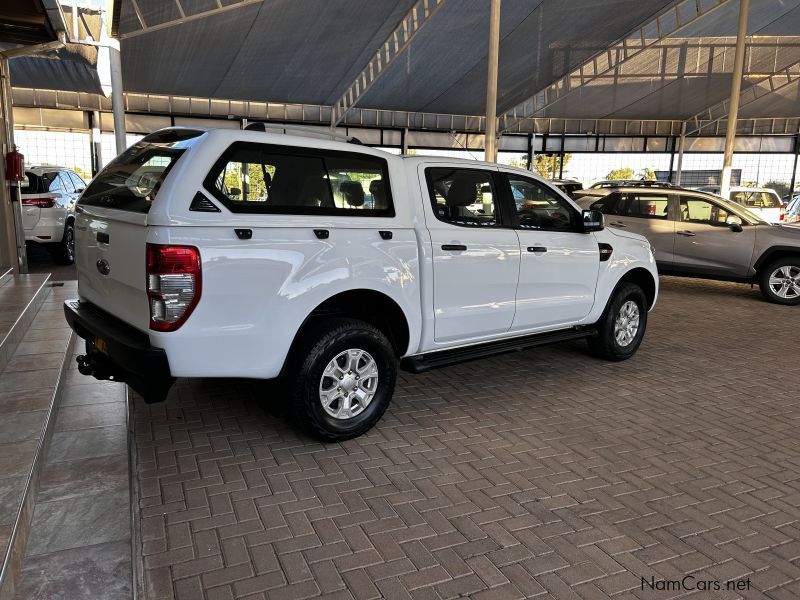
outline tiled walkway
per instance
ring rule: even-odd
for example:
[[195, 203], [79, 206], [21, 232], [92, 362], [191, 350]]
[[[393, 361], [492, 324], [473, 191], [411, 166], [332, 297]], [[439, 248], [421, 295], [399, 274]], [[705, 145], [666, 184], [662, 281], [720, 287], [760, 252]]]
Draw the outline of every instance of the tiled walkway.
[[[696, 598], [762, 598], [794, 600], [800, 596], [800, 395], [797, 390], [800, 366], [796, 356], [798, 309], [767, 304], [748, 286], [664, 278], [662, 295], [640, 353], [631, 361], [615, 364], [593, 360], [578, 343], [510, 354], [401, 379], [393, 403], [381, 423], [366, 436], [341, 444], [323, 445], [304, 438], [282, 420], [263, 411], [250, 385], [236, 381], [181, 381], [164, 405], [134, 404], [145, 594], [148, 599], [380, 598], [574, 598], [667, 599], [687, 592], [650, 590], [642, 581], [680, 580], [685, 574], [721, 582], [723, 591], [698, 592]], [[725, 581], [741, 578], [746, 591], [725, 591]]]
[[[15, 590], [17, 600], [129, 600], [133, 595], [126, 387], [122, 384], [99, 382], [78, 373], [74, 356], [82, 346], [69, 347], [71, 332], [63, 316], [63, 300], [77, 296], [75, 281], [45, 288], [38, 305], [19, 334], [22, 339], [5, 353], [11, 355], [0, 375], [0, 552], [6, 557], [6, 546], [10, 547], [0, 588], [0, 597], [9, 599]], [[43, 276], [17, 277], [13, 289], [0, 289], [0, 297], [18, 299], [3, 305], [3, 314], [20, 313], [27, 302], [25, 294], [45, 280]]]

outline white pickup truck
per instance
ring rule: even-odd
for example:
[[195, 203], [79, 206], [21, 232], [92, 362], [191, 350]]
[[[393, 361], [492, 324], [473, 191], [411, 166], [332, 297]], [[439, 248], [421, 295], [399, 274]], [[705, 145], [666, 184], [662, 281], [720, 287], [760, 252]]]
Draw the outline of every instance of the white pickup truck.
[[348, 439], [366, 431], [379, 420], [393, 395], [397, 366], [416, 373], [454, 362], [551, 342], [587, 338], [594, 353], [610, 360], [628, 359], [639, 348], [659, 288], [652, 248], [642, 236], [604, 228], [600, 212], [582, 211], [561, 192], [530, 172], [500, 165], [436, 157], [397, 156], [356, 144], [265, 132], [171, 128], [148, 135], [109, 164], [84, 191], [76, 210], [76, 257], [80, 298], [65, 303], [66, 319], [88, 347], [78, 364], [84, 374], [127, 382], [149, 402], [163, 400], [175, 377], [228, 377], [278, 380], [291, 410], [308, 433], [327, 441]]

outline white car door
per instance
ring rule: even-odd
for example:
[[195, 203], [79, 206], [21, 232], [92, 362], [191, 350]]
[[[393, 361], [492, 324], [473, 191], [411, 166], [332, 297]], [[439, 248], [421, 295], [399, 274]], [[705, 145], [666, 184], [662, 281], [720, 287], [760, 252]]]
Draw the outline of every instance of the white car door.
[[520, 261], [518, 239], [513, 229], [502, 227], [495, 200], [498, 196], [496, 181], [497, 171], [444, 166], [425, 168], [421, 175], [432, 209], [433, 217], [426, 220], [431, 239], [433, 263], [434, 342], [449, 343], [486, 338], [506, 333], [512, 325]]
[[599, 247], [594, 235], [579, 232], [580, 213], [559, 193], [542, 182], [513, 173], [504, 173], [514, 203], [521, 256], [520, 274], [516, 297], [516, 311], [511, 330], [517, 332], [550, 328], [577, 323], [587, 316], [593, 307], [600, 260]]

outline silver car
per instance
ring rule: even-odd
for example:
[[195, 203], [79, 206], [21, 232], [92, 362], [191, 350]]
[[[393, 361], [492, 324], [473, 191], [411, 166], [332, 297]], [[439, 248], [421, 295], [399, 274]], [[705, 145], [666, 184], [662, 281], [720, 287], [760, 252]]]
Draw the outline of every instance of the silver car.
[[650, 241], [661, 273], [759, 284], [766, 299], [781, 304], [800, 305], [800, 228], [769, 224], [744, 207], [712, 194], [680, 188], [616, 188], [589, 206], [604, 213], [607, 226], [641, 234]]

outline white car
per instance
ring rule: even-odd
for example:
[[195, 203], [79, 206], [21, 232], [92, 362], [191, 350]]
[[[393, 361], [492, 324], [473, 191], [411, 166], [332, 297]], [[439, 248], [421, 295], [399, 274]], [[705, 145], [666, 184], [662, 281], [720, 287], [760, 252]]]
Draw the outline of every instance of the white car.
[[86, 186], [84, 180], [73, 171], [60, 167], [41, 167], [26, 168], [25, 177], [21, 185], [21, 199], [22, 219], [26, 242], [43, 245], [50, 251], [55, 261], [60, 264], [72, 264], [74, 260], [74, 210], [77, 199]]
[[[162, 401], [175, 377], [223, 377], [277, 379], [294, 414], [306, 431], [323, 440], [344, 440], [365, 432], [378, 421], [392, 397], [397, 366], [413, 372], [549, 342], [586, 338], [595, 354], [610, 360], [626, 360], [637, 351], [658, 292], [658, 276], [649, 243], [640, 235], [604, 229], [600, 213], [579, 210], [564, 194], [530, 172], [500, 165], [445, 158], [394, 155], [348, 143], [252, 131], [169, 128], [145, 137], [114, 160], [91, 182], [77, 205], [76, 246], [79, 298], [65, 303], [66, 320], [88, 346], [78, 363], [83, 374], [126, 381], [149, 401]], [[467, 208], [479, 201], [491, 211], [477, 214]], [[515, 203], [511, 190], [536, 203]]]
[[[786, 208], [780, 197], [775, 190], [768, 188], [745, 187], [731, 186], [729, 200], [741, 205], [768, 223], [782, 223], [785, 219]], [[698, 189], [719, 195], [720, 191], [719, 186], [705, 186]]]

